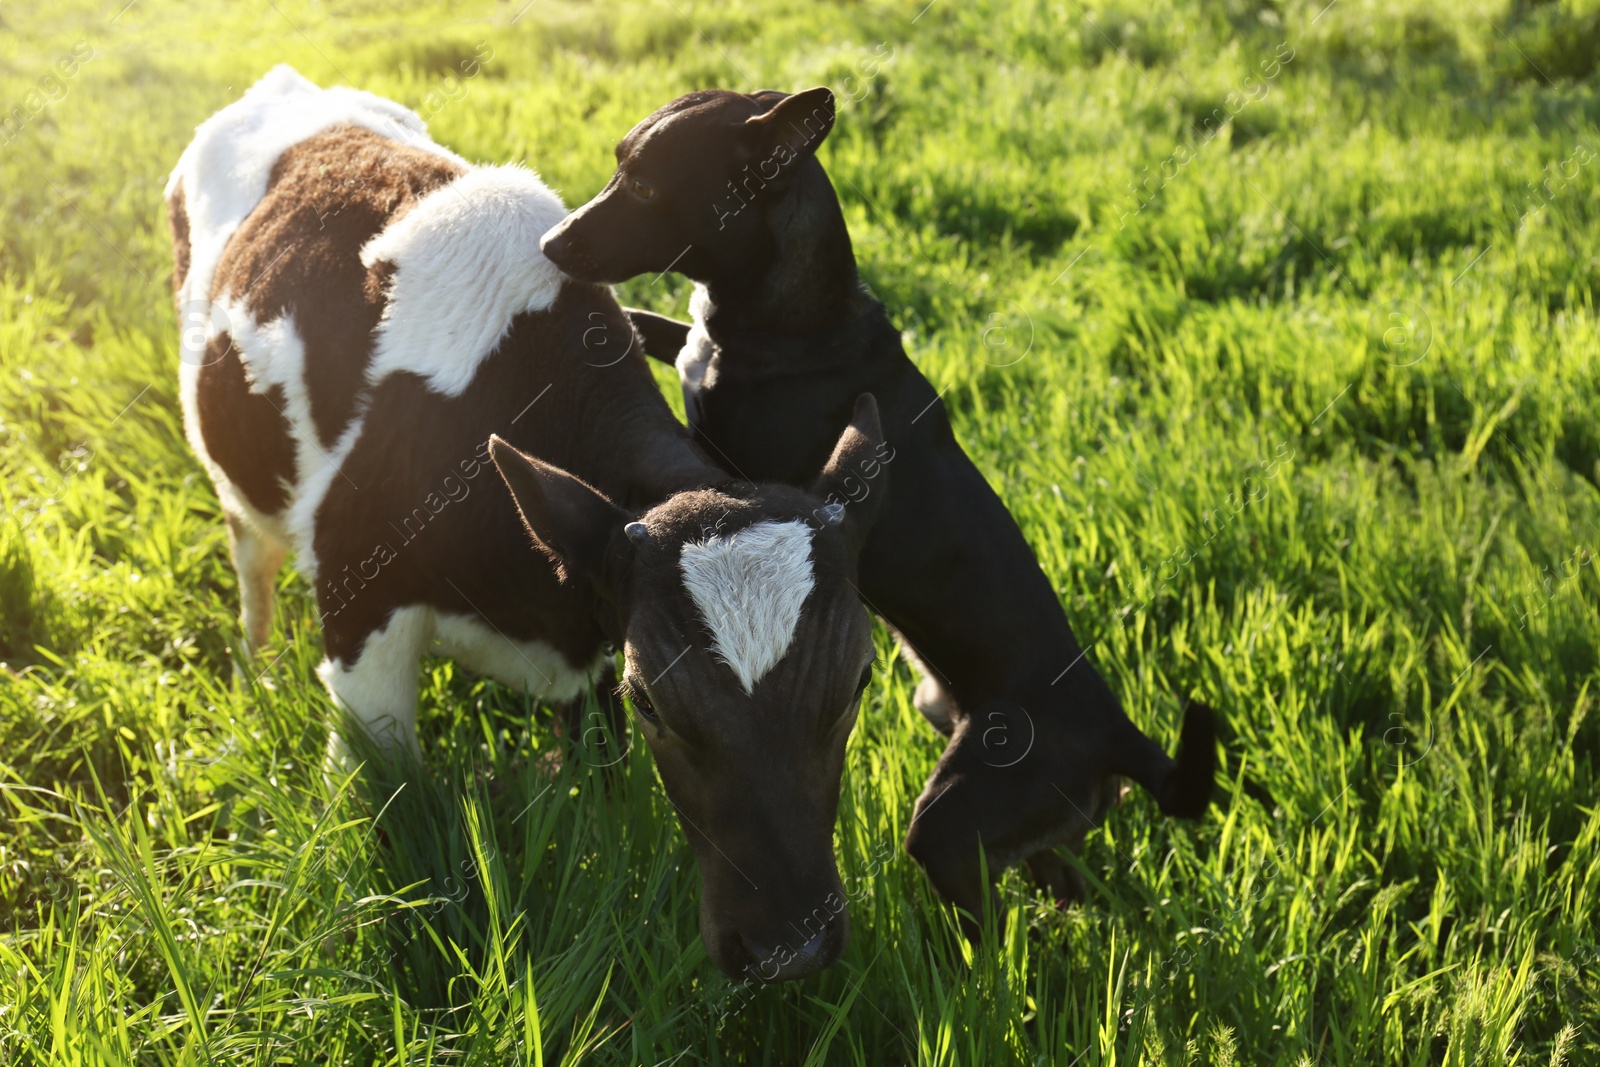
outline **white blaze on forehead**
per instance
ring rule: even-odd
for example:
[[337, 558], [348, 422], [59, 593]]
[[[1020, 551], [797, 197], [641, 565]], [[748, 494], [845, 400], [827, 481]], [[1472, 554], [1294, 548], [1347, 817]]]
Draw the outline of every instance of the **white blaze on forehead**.
[[812, 530], [802, 521], [760, 522], [726, 537], [715, 536], [706, 541], [684, 545], [680, 559], [684, 583], [711, 632], [713, 652], [734, 671], [746, 693], [783, 658], [792, 643], [804, 601], [815, 584], [810, 550]]

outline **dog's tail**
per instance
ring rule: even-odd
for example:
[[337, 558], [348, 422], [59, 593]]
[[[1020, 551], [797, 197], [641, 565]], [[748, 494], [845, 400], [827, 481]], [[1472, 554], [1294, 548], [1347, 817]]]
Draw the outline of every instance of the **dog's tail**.
[[1200, 819], [1209, 805], [1216, 768], [1217, 713], [1206, 704], [1190, 699], [1186, 705], [1176, 759], [1169, 757], [1157, 744], [1129, 723], [1130, 734], [1112, 768], [1116, 773], [1132, 779], [1154, 795], [1162, 812], [1167, 815], [1187, 819]]

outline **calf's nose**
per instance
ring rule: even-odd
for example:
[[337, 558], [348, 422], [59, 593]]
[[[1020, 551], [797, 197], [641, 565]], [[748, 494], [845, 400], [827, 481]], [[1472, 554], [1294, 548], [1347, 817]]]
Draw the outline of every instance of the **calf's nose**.
[[781, 943], [776, 946], [764, 946], [740, 934], [741, 944], [754, 961], [749, 968], [755, 977], [768, 982], [788, 981], [803, 978], [825, 969], [837, 960], [844, 946], [844, 938], [839, 935], [839, 923], [833, 922], [820, 929], [803, 944]]

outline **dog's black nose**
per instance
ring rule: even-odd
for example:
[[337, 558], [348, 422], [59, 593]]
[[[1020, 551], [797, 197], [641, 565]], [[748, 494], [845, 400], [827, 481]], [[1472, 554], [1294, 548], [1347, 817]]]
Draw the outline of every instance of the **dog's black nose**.
[[541, 250], [546, 257], [559, 266], [564, 256], [570, 251], [571, 241], [567, 234], [562, 230], [558, 230], [548, 233], [541, 241]]

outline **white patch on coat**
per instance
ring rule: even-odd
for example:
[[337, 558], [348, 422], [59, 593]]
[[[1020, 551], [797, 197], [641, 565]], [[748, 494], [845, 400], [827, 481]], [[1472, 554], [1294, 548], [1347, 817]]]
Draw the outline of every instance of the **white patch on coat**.
[[[183, 359], [179, 367], [179, 389], [185, 436], [213, 482], [224, 514], [248, 524], [270, 540], [282, 545], [290, 545], [289, 536], [280, 516], [264, 514], [255, 508], [210, 456], [205, 446], [198, 415], [198, 384], [201, 367], [197, 360]], [[202, 343], [196, 350], [202, 351], [220, 331], [216, 324], [217, 316], [211, 316]]]
[[[305, 371], [305, 347], [292, 312], [266, 323], [259, 323], [244, 304], [220, 299], [215, 303], [221, 314], [212, 318], [223, 323], [240, 355], [250, 391], [262, 395], [276, 385], [283, 395], [278, 409], [287, 421], [295, 455], [296, 482], [289, 487], [288, 508], [275, 521], [282, 538], [296, 550], [296, 567], [314, 586], [319, 565], [314, 552], [315, 517], [329, 489], [337, 478], [344, 477], [341, 467], [359, 439], [365, 423], [360, 414], [349, 423], [331, 450], [321, 444], [312, 412]], [[196, 425], [190, 434], [192, 447], [204, 458], [203, 442]], [[186, 398], [186, 414], [193, 408]], [[222, 472], [212, 469], [214, 479]]]
[[687, 421], [692, 426], [698, 422], [699, 394], [712, 357], [715, 351], [704, 322], [710, 308], [709, 292], [703, 284], [696, 283], [689, 304], [692, 324], [676, 360], [685, 406]]
[[[218, 314], [213, 316], [213, 323], [222, 322], [238, 352], [249, 390], [255, 394], [265, 394], [276, 385], [281, 391], [281, 399], [275, 405], [288, 422], [295, 455], [295, 478], [301, 486], [325, 462], [326, 454], [318, 440], [305, 373], [305, 344], [291, 312], [267, 323], [258, 322], [243, 302], [223, 298], [213, 302]], [[212, 337], [224, 330], [213, 325]], [[291, 501], [297, 487], [290, 485]]]
[[609, 657], [603, 651], [595, 662], [584, 670], [574, 670], [553, 646], [538, 640], [512, 640], [477, 616], [436, 613], [435, 652], [455, 660], [470, 670], [489, 677], [508, 687], [555, 702], [573, 700], [588, 688], [599, 669]]
[[429, 140], [424, 122], [411, 110], [373, 94], [343, 87], [321, 89], [285, 64], [269, 71], [239, 99], [201, 123], [170, 177], [163, 196], [171, 201], [180, 183], [190, 230], [190, 268], [178, 297], [179, 306], [211, 297], [214, 274], [230, 237], [265, 195], [272, 168], [287, 149], [334, 126], [348, 124], [365, 127], [404, 144], [467, 165], [463, 159]]
[[[342, 468], [359, 440], [365, 425], [365, 418], [357, 417], [349, 423], [331, 450], [324, 449], [304, 433], [297, 433], [297, 452], [301, 441], [309, 442], [318, 459], [314, 468], [300, 477], [298, 491], [291, 499], [284, 525], [297, 549], [296, 566], [315, 587], [319, 564], [314, 550], [317, 513], [336, 478], [348, 478]], [[352, 490], [359, 490], [360, 486], [352, 484]], [[314, 427], [308, 431], [314, 434]]]
[[734, 671], [746, 693], [783, 658], [793, 641], [803, 603], [814, 586], [810, 527], [799, 521], [766, 521], [744, 528], [727, 537], [715, 536], [704, 542], [685, 544], [679, 561], [685, 585], [713, 636], [712, 651]]
[[509, 164], [475, 169], [432, 191], [363, 246], [360, 260], [370, 269], [383, 260], [395, 266], [367, 377], [374, 384], [390, 373], [407, 370], [424, 378], [432, 390], [452, 397], [461, 394], [471, 382], [481, 361], [496, 349], [517, 314], [547, 310], [557, 298], [564, 276], [539, 250], [540, 237], [567, 215], [562, 201], [530, 170]]
[[[433, 637], [434, 611], [427, 606], [415, 605], [394, 609], [383, 627], [369, 634], [354, 664], [335, 659], [325, 660], [317, 672], [331, 694], [382, 749], [391, 753], [403, 748], [417, 754], [416, 722], [419, 688], [419, 659]], [[330, 741], [330, 755], [340, 759], [343, 755], [337, 729]]]
[[[479, 617], [440, 612], [427, 605], [411, 605], [395, 609], [381, 628], [369, 634], [354, 664], [331, 658], [320, 665], [318, 673], [334, 699], [388, 752], [404, 747], [416, 752], [416, 722], [420, 685], [419, 659], [429, 650], [451, 657], [469, 669], [519, 691], [553, 701], [572, 700], [585, 691], [608, 658], [603, 652], [586, 668], [574, 671], [555, 648], [539, 640], [513, 641]], [[342, 759], [343, 745], [335, 740], [329, 754]]]

